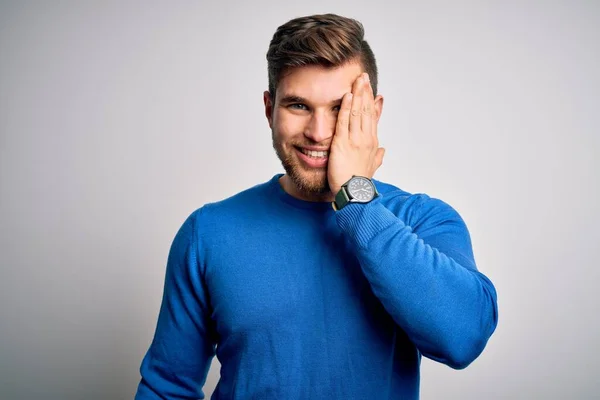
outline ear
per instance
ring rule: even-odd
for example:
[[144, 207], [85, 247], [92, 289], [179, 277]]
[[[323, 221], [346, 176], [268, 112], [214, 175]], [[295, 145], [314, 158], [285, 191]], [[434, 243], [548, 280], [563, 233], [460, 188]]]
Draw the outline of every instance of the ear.
[[377, 95], [374, 100], [374, 104], [377, 121], [378, 123], [382, 112], [383, 107], [384, 99], [382, 95]]
[[263, 98], [265, 109], [265, 115], [268, 121], [270, 129], [271, 127], [272, 129], [273, 109], [273, 102], [269, 91], [268, 90], [263, 92]]

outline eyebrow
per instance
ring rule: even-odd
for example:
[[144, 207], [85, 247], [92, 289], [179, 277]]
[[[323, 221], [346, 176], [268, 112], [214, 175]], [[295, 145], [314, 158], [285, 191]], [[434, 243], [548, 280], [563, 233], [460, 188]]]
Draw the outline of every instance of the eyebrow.
[[[287, 95], [282, 97], [279, 101], [280, 103], [285, 104], [299, 103], [306, 104], [310, 103], [308, 100], [300, 96], [294, 95]], [[329, 105], [337, 105], [341, 104], [342, 100], [342, 98], [341, 98], [334, 100], [330, 101]]]

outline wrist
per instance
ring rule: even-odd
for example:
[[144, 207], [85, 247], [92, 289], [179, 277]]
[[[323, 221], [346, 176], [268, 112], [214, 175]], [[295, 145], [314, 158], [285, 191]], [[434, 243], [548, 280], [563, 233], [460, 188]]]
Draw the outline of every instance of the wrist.
[[335, 195], [334, 201], [331, 203], [334, 210], [339, 211], [347, 205], [351, 203], [358, 203], [363, 204], [371, 202], [379, 194], [372, 180], [369, 178], [362, 176], [353, 176], [341, 186], [340, 190]]

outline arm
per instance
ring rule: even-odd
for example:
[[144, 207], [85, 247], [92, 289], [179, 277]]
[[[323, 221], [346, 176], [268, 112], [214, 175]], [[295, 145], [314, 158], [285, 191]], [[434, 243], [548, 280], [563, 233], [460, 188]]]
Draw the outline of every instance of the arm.
[[477, 270], [473, 257], [468, 230], [458, 213], [441, 201], [422, 196], [417, 206], [419, 217], [412, 228], [384, 206], [380, 196], [368, 204], [350, 204], [336, 213], [338, 224], [353, 244], [364, 274], [371, 284], [373, 291], [388, 312], [424, 355], [458, 369], [466, 367], [482, 352], [497, 323], [497, 302], [495, 289], [490, 281]]
[[[465, 224], [456, 212], [443, 202], [424, 198], [415, 212], [421, 215], [411, 227], [384, 206], [379, 198], [367, 204], [349, 204], [337, 213], [338, 224], [355, 246], [355, 253], [374, 292], [388, 312], [424, 355], [455, 368], [464, 368], [480, 354], [497, 324], [497, 309], [495, 289], [489, 280], [477, 271], [473, 259], [469, 235]], [[379, 147], [377, 127], [383, 104], [382, 95], [374, 96], [367, 74], [361, 74], [354, 82], [351, 93], [345, 95], [341, 104], [328, 161], [328, 181], [332, 194], [338, 193], [343, 183], [355, 175], [371, 178], [382, 163], [385, 150]]]
[[211, 360], [215, 353], [214, 336], [210, 323], [208, 299], [200, 265], [196, 227], [197, 213], [193, 213], [185, 222], [177, 234], [172, 244], [168, 259], [163, 298], [154, 338], [150, 347], [143, 360], [140, 370], [142, 378], [139, 384], [136, 396], [136, 400], [157, 399], [190, 399], [205, 398], [201, 388], [205, 382]]

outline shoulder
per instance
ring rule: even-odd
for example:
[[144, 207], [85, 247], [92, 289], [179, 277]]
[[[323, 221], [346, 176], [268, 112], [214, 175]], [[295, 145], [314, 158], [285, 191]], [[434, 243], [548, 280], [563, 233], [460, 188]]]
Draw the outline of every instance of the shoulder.
[[200, 236], [204, 236], [216, 233], [226, 228], [234, 228], [242, 223], [246, 223], [257, 215], [263, 215], [268, 208], [272, 197], [269, 192], [272, 191], [272, 180], [250, 187], [222, 200], [206, 203], [192, 212], [185, 221], [184, 226], [189, 225], [196, 235]]
[[234, 215], [238, 213], [249, 213], [258, 206], [263, 203], [265, 199], [269, 198], [269, 194], [270, 186], [268, 182], [253, 186], [224, 199], [217, 201], [208, 203], [201, 207], [197, 212], [201, 213], [204, 218], [215, 217], [223, 218], [229, 215]]

